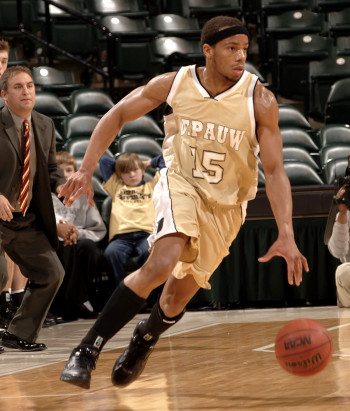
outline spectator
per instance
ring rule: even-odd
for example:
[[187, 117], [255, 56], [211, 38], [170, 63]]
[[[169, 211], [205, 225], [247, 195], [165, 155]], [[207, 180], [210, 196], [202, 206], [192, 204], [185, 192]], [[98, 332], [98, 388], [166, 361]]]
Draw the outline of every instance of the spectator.
[[[3, 280], [7, 284], [0, 284], [0, 289], [1, 293], [0, 298], [0, 332], [4, 332], [7, 328], [9, 323], [13, 317], [18, 307], [21, 303], [23, 298], [24, 290], [27, 280], [22, 274], [18, 266], [12, 262], [12, 260], [7, 256], [5, 256], [1, 249], [1, 241], [0, 243], [0, 269], [2, 273], [1, 276]], [[6, 70], [9, 58], [9, 51], [10, 49], [9, 44], [6, 40], [0, 39], [0, 79], [5, 70]], [[0, 106], [4, 105], [3, 99], [0, 99]]]
[[28, 67], [14, 66], [6, 69], [0, 80], [1, 95], [6, 104], [0, 110], [0, 178], [0, 222], [2, 247], [28, 280], [22, 303], [2, 338], [2, 346], [24, 351], [36, 351], [47, 349], [44, 343], [35, 343], [51, 303], [63, 279], [64, 271], [55, 251], [58, 244], [57, 232], [51, 195], [51, 191], [55, 191], [66, 181], [56, 163], [55, 152], [55, 130], [53, 120], [33, 110], [35, 103], [35, 87], [31, 71]]
[[[106, 227], [98, 210], [88, 204], [84, 195], [73, 207], [68, 208], [58, 199], [56, 194], [52, 194], [59, 239], [58, 255], [65, 270], [65, 278], [54, 300], [50, 310], [53, 314], [61, 316], [66, 320], [73, 320], [79, 318], [96, 318], [97, 314], [90, 301], [93, 292], [92, 285], [97, 273], [102, 270], [102, 251], [98, 244], [106, 235]], [[57, 164], [63, 172], [66, 179], [77, 170], [75, 158], [66, 151], [61, 151], [56, 154]]]
[[159, 168], [165, 167], [162, 155], [156, 157], [151, 160], [142, 162], [141, 158], [136, 153], [125, 153], [120, 155], [116, 161], [106, 156], [101, 157], [100, 167], [104, 181], [103, 186], [112, 199], [112, 205], [109, 226], [109, 243], [104, 253], [112, 271], [117, 286], [126, 276], [126, 263], [131, 256], [135, 257], [136, 267], [140, 267], [147, 259], [149, 255], [148, 237], [152, 233], [155, 221], [155, 212], [152, 198], [155, 185], [159, 179], [159, 172], [155, 174], [154, 178], [146, 182], [143, 174], [148, 167]]
[[7, 68], [9, 58], [9, 54], [10, 48], [9, 44], [6, 40], [2, 39], [0, 39], [0, 79], [2, 75]]

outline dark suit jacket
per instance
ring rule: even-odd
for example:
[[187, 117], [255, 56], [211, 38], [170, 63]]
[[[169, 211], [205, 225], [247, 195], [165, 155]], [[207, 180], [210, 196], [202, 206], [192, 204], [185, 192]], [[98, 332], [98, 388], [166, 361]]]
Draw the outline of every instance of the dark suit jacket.
[[[55, 192], [57, 186], [65, 182], [63, 174], [56, 161], [55, 134], [54, 122], [49, 118], [33, 110], [32, 115], [32, 121], [35, 143], [37, 162], [37, 168], [33, 185], [33, 193], [30, 205], [32, 211], [36, 213], [38, 220], [55, 250], [58, 246], [58, 242], [55, 216], [52, 202], [51, 191]], [[0, 107], [0, 191], [11, 203], [14, 196], [18, 191], [21, 184], [23, 164], [23, 155], [20, 151], [19, 139], [14, 124], [12, 117], [7, 107]]]

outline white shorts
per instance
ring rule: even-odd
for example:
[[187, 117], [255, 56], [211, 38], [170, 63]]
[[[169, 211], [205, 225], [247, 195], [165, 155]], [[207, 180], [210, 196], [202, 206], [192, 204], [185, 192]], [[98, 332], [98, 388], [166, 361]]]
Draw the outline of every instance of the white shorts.
[[192, 185], [175, 173], [170, 176], [165, 175], [168, 170], [164, 169], [154, 191], [154, 200], [156, 212], [156, 221], [154, 233], [149, 237], [151, 245], [160, 238], [171, 233], [183, 233], [190, 238], [174, 270], [173, 275], [180, 279], [189, 274], [193, 275], [198, 285], [203, 288], [210, 289], [209, 279], [224, 257], [229, 254], [229, 247], [237, 235], [244, 221], [245, 207], [237, 206], [228, 209], [209, 205], [202, 199]]

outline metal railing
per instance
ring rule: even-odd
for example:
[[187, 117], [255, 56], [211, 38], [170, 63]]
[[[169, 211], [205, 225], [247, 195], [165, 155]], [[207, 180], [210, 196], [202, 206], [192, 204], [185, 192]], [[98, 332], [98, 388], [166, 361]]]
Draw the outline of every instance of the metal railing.
[[[111, 96], [114, 96], [114, 78], [113, 73], [114, 51], [113, 42], [116, 40], [108, 29], [93, 18], [84, 15], [53, 0], [42, 0], [45, 4], [45, 12], [46, 40], [33, 33], [25, 27], [23, 16], [22, 0], [17, 0], [17, 18], [19, 30], [22, 33], [33, 40], [43, 45], [47, 48], [49, 65], [53, 65], [53, 50], [57, 53], [61, 54], [70, 59], [81, 64], [85, 67], [101, 75], [108, 84], [107, 87]], [[52, 27], [51, 22], [52, 18], [50, 12], [50, 4], [58, 8], [102, 32], [106, 39], [107, 47], [107, 72], [99, 67], [88, 62], [53, 44], [52, 41]]]

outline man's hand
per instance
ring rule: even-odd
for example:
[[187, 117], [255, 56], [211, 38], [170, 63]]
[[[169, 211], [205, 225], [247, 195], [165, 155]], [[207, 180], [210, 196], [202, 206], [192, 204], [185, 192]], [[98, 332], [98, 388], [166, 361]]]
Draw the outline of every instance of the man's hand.
[[5, 196], [0, 194], [0, 219], [4, 221], [11, 221], [13, 218], [13, 213], [15, 209], [12, 207], [8, 200]]
[[88, 204], [94, 207], [93, 197], [94, 195], [94, 191], [92, 185], [92, 174], [80, 168], [79, 170], [70, 176], [65, 184], [61, 186], [61, 188], [58, 194], [58, 198], [64, 197], [63, 203], [68, 207], [72, 205], [74, 201], [84, 193], [87, 195], [87, 200]]
[[65, 184], [61, 184], [57, 186], [56, 189], [56, 196], [58, 194], [64, 185]]
[[287, 269], [288, 283], [291, 285], [295, 285], [299, 286], [302, 281], [302, 275], [303, 267], [307, 273], [309, 270], [308, 264], [306, 258], [301, 254], [296, 245], [293, 238], [287, 238], [283, 239], [279, 237], [272, 245], [264, 256], [258, 258], [258, 262], [266, 262], [270, 261], [273, 257], [278, 256], [283, 257], [287, 264]]

